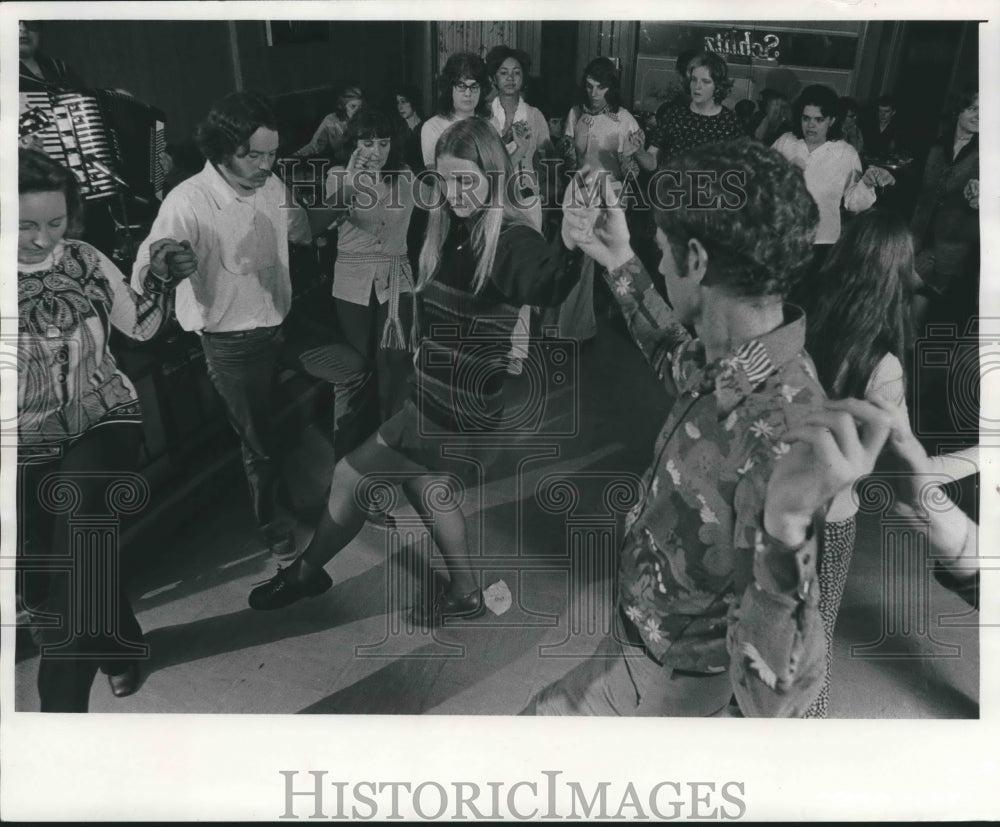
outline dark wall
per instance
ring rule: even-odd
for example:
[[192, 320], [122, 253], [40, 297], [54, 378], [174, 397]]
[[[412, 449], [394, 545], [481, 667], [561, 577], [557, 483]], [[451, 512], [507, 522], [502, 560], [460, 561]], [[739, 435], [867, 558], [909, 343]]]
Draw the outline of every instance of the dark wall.
[[142, 100], [163, 109], [167, 115], [166, 140], [176, 141], [189, 135], [213, 101], [234, 90], [234, 81], [227, 24], [223, 21], [107, 21], [76, 20], [47, 22], [43, 31], [41, 49], [69, 62], [92, 88], [124, 88]]
[[[302, 120], [316, 120], [332, 108], [332, 88], [349, 83], [360, 84], [371, 99], [382, 102], [396, 82], [406, 77], [403, 21], [331, 22], [327, 41], [267, 46], [265, 21], [236, 21], [232, 29], [227, 21], [72, 21], [48, 21], [43, 32], [42, 50], [68, 61], [83, 77], [92, 88], [122, 88], [167, 112], [167, 141], [188, 138], [214, 101], [236, 89], [238, 72], [243, 86], [274, 97], [319, 90], [315, 96], [303, 95]], [[236, 42], [236, 63], [231, 42]]]

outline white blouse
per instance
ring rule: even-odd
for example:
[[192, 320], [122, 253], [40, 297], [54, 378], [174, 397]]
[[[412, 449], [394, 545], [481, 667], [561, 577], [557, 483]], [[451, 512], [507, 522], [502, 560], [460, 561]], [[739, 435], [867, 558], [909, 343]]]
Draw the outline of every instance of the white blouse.
[[831, 244], [837, 241], [841, 233], [840, 204], [851, 213], [859, 213], [873, 206], [876, 200], [875, 190], [862, 181], [862, 165], [856, 150], [849, 144], [843, 141], [828, 141], [810, 152], [804, 140], [789, 132], [779, 137], [772, 147], [803, 170], [807, 188], [819, 207], [819, 222], [815, 244]]

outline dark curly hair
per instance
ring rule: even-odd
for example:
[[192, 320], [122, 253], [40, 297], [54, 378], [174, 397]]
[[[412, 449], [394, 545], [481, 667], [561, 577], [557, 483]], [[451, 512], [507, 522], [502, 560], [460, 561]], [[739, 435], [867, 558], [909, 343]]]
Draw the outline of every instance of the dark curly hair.
[[197, 132], [198, 147], [206, 158], [216, 165], [232, 155], [241, 155], [247, 152], [250, 138], [261, 127], [277, 131], [277, 120], [270, 103], [263, 95], [253, 92], [236, 92], [215, 103], [206, 118], [199, 126]]
[[689, 80], [691, 73], [696, 67], [704, 67], [708, 69], [714, 85], [713, 100], [717, 103], [721, 103], [729, 94], [733, 86], [733, 81], [728, 74], [728, 66], [726, 62], [718, 53], [703, 51], [695, 55], [687, 65], [687, 76]]
[[30, 149], [19, 149], [18, 189], [19, 195], [34, 193], [61, 192], [65, 196], [67, 208], [67, 224], [66, 235], [77, 236], [83, 231], [83, 202], [78, 182], [74, 173], [42, 152]]
[[487, 72], [492, 82], [501, 65], [509, 58], [514, 58], [519, 64], [523, 74], [525, 85], [530, 74], [532, 63], [530, 55], [524, 51], [503, 45], [499, 45], [491, 49], [487, 54], [485, 60]]
[[402, 140], [396, 121], [384, 112], [373, 107], [363, 105], [348, 122], [345, 137], [346, 150], [348, 155], [354, 152], [360, 139], [392, 139], [388, 156], [383, 169], [386, 176], [397, 176], [402, 168], [401, 151]]
[[455, 84], [468, 80], [478, 83], [480, 87], [480, 97], [474, 114], [487, 117], [489, 110], [486, 100], [490, 81], [484, 61], [473, 53], [455, 53], [448, 58], [442, 70], [439, 81], [438, 115], [451, 116], [454, 112], [453, 89]]
[[403, 98], [409, 103], [418, 117], [421, 117], [422, 105], [422, 94], [418, 88], [412, 84], [404, 83], [393, 87], [393, 94], [390, 101], [391, 109], [395, 109], [397, 103], [395, 99], [397, 96]]
[[793, 133], [799, 138], [803, 138], [802, 125], [803, 110], [808, 106], [815, 106], [819, 109], [823, 117], [829, 117], [834, 119], [827, 134], [827, 140], [837, 140], [841, 138], [842, 133], [839, 115], [839, 98], [836, 92], [829, 86], [817, 84], [805, 87], [793, 103], [793, 114], [792, 125]]
[[[696, 204], [684, 197], [675, 209], [655, 208], [655, 222], [667, 237], [679, 270], [685, 270], [688, 241], [696, 238], [710, 255], [704, 285], [720, 286], [737, 295], [748, 297], [787, 295], [804, 266], [812, 260], [812, 246], [819, 218], [816, 203], [806, 188], [802, 171], [775, 151], [755, 142], [739, 140], [700, 146], [671, 160], [670, 169], [662, 171], [657, 185], [661, 206], [669, 202], [668, 195], [699, 193]], [[721, 198], [720, 206], [710, 210], [698, 205]]]
[[580, 83], [580, 105], [585, 109], [589, 104], [589, 96], [586, 82], [588, 77], [596, 81], [607, 89], [605, 100], [606, 104], [612, 113], [616, 113], [621, 105], [620, 77], [614, 63], [607, 57], [598, 57], [588, 63], [584, 70]]

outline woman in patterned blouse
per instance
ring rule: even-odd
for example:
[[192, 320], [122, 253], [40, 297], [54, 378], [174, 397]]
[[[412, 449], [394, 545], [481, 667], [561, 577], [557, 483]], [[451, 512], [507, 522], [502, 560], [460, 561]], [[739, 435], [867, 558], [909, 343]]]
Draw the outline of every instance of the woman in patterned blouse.
[[740, 120], [734, 111], [721, 105], [734, 84], [728, 76], [728, 68], [724, 59], [715, 53], [703, 52], [692, 58], [687, 68], [692, 100], [671, 107], [665, 112], [660, 125], [660, 143], [656, 151], [639, 156], [639, 162], [648, 171], [658, 165], [662, 168], [672, 158], [686, 151], [702, 145], [737, 139], [746, 136]]
[[[73, 515], [106, 513], [109, 479], [134, 469], [142, 436], [138, 399], [131, 381], [118, 367], [108, 344], [112, 327], [138, 341], [154, 337], [171, 311], [175, 275], [193, 272], [193, 255], [178, 243], [157, 242], [144, 297], [136, 294], [110, 259], [85, 242], [65, 237], [76, 230], [83, 206], [74, 174], [40, 152], [23, 149], [19, 155], [18, 299], [19, 303], [18, 421], [21, 511], [20, 553], [31, 558], [69, 555], [71, 514], [51, 515], [41, 503], [75, 496]], [[29, 620], [37, 609], [62, 619], [61, 625], [43, 627], [42, 642], [60, 652], [41, 656], [38, 685], [42, 711], [87, 711], [91, 685], [99, 667], [108, 676], [115, 696], [130, 695], [138, 686], [138, 658], [143, 654], [141, 629], [124, 594], [92, 571], [75, 569], [66, 576], [39, 579], [39, 571], [25, 571], [21, 600]], [[117, 611], [118, 627], [97, 632], [86, 623], [82, 635], [67, 637], [81, 611], [90, 617]], [[77, 566], [90, 560], [81, 556], [73, 560]]]

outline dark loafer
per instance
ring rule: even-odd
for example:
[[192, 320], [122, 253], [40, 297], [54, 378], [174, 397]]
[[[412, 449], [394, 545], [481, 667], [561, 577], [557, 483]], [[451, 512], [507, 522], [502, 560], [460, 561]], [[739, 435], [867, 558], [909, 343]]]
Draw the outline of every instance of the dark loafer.
[[108, 675], [108, 680], [115, 697], [125, 697], [131, 695], [137, 691], [139, 684], [139, 668], [138, 664], [130, 663], [126, 670], [120, 674]]
[[467, 594], [455, 597], [447, 593], [439, 595], [431, 607], [423, 602], [414, 607], [412, 618], [416, 624], [424, 626], [441, 626], [447, 621], [461, 621], [479, 618], [486, 612], [486, 606], [481, 589], [477, 588]]
[[275, 576], [252, 590], [248, 598], [249, 606], [255, 610], [265, 611], [283, 608], [307, 597], [313, 597], [323, 594], [332, 587], [333, 581], [325, 571], [320, 569], [305, 582], [300, 582], [294, 567], [284, 569], [279, 567]]

